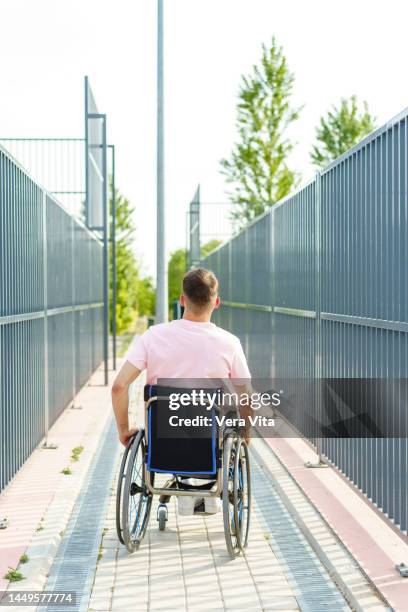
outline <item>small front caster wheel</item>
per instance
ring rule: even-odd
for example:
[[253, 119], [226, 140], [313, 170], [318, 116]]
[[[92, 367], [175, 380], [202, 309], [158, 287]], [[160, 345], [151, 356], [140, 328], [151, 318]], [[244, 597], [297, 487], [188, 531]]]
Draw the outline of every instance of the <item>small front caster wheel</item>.
[[168, 511], [166, 505], [162, 504], [158, 506], [157, 514], [157, 518], [159, 525], [159, 529], [160, 531], [164, 531], [166, 526], [166, 523], [168, 519]]

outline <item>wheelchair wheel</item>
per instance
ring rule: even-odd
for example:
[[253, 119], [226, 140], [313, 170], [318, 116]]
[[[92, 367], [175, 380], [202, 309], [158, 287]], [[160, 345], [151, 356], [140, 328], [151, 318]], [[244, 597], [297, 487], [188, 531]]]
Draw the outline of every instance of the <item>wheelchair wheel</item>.
[[235, 523], [238, 527], [237, 532], [240, 547], [242, 551], [247, 546], [250, 522], [251, 500], [251, 479], [250, 472], [249, 451], [246, 442], [242, 439], [238, 439], [235, 451], [235, 460], [233, 485], [234, 495], [234, 519]]
[[129, 452], [129, 456], [126, 465], [126, 471], [122, 493], [123, 498], [122, 505], [122, 535], [125, 546], [129, 552], [133, 552], [138, 549], [143, 538], [148, 524], [152, 502], [152, 496], [148, 491], [145, 482], [145, 453], [144, 430], [140, 430], [134, 439]]
[[223, 486], [222, 490], [223, 512], [224, 531], [227, 549], [230, 556], [234, 558], [240, 554], [241, 548], [239, 530], [239, 521], [237, 521], [238, 511], [237, 512], [238, 502], [238, 487], [234, 485], [235, 477], [236, 456], [240, 441], [236, 433], [231, 433], [224, 439], [223, 448]]
[[117, 487], [116, 504], [116, 523], [117, 535], [119, 540], [121, 544], [125, 544], [122, 533], [122, 525], [121, 521], [122, 517], [122, 508], [123, 492], [125, 480], [126, 472], [126, 468], [130, 450], [136, 436], [133, 436], [129, 441], [125, 449], [123, 454], [119, 472]]
[[157, 514], [157, 518], [159, 526], [159, 531], [164, 531], [166, 527], [166, 523], [168, 519], [168, 513], [167, 506], [163, 504], [162, 504], [158, 506]]

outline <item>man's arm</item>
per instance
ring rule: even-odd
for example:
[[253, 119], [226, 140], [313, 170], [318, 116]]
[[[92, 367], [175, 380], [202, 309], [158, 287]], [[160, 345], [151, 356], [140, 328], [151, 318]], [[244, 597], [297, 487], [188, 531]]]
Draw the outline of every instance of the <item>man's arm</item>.
[[129, 386], [140, 374], [142, 372], [128, 361], [126, 361], [120, 370], [116, 377], [112, 387], [112, 403], [116, 421], [120, 441], [125, 447], [131, 436], [137, 433], [137, 429], [129, 429], [128, 411], [129, 399]]
[[245, 420], [245, 426], [241, 432], [247, 444], [250, 444], [250, 436], [251, 424], [249, 418], [251, 416], [253, 416], [254, 412], [251, 403], [252, 387], [248, 382], [247, 384], [241, 385], [235, 384], [235, 390], [239, 398], [239, 409], [240, 417]]
[[234, 387], [239, 399], [239, 409], [240, 417], [245, 419], [245, 426], [243, 429], [242, 434], [248, 445], [250, 441], [250, 433], [251, 425], [249, 417], [254, 415], [251, 403], [248, 399], [252, 399], [252, 393], [251, 376], [243, 349], [240, 342], [237, 337], [231, 368], [231, 376]]

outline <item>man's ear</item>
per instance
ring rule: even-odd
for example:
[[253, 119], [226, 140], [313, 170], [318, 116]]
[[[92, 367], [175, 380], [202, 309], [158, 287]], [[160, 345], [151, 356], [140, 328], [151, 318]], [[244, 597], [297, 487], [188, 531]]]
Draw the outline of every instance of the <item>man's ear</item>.
[[217, 309], [220, 307], [220, 298], [217, 294], [217, 298], [216, 299], [214, 308]]
[[185, 298], [183, 294], [181, 294], [179, 299], [181, 307], [185, 307]]

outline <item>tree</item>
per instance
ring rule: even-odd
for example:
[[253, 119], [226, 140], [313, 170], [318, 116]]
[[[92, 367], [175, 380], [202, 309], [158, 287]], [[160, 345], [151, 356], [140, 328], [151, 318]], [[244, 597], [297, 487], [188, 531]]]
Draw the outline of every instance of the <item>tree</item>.
[[[174, 301], [179, 299], [182, 286], [182, 280], [187, 268], [187, 250], [183, 248], [179, 248], [171, 253], [168, 265], [168, 295], [169, 311], [171, 316]], [[205, 257], [218, 246], [221, 244], [221, 240], [213, 239], [201, 246], [201, 257]]]
[[363, 137], [372, 132], [375, 127], [375, 119], [369, 112], [367, 102], [363, 102], [363, 107], [360, 111], [356, 96], [352, 96], [350, 99], [342, 98], [339, 107], [333, 106], [326, 116], [320, 118], [320, 123], [316, 130], [316, 143], [313, 147], [311, 153], [311, 160], [318, 167], [324, 167], [360, 141]]
[[220, 245], [222, 244], [222, 241], [217, 239], [213, 239], [202, 245], [200, 251], [201, 253], [201, 257], [204, 258], [208, 255]]
[[153, 285], [153, 281], [150, 276], [146, 276], [139, 279], [138, 285], [137, 300], [136, 307], [137, 305], [137, 311], [140, 316], [153, 316], [155, 312], [156, 295], [154, 286]]
[[172, 313], [173, 301], [178, 300], [181, 292], [182, 279], [186, 271], [187, 261], [187, 250], [183, 248], [179, 248], [171, 253], [168, 265], [168, 301], [170, 314]]
[[[117, 286], [116, 298], [117, 302], [117, 314], [116, 319], [117, 333], [121, 334], [129, 329], [138, 315], [151, 315], [154, 311], [154, 299], [155, 295], [151, 279], [147, 277], [142, 277], [139, 263], [132, 248], [135, 232], [133, 217], [134, 210], [127, 199], [116, 189], [116, 252]], [[112, 303], [112, 275], [110, 281], [110, 303]], [[112, 264], [112, 249], [110, 249], [110, 267]], [[110, 201], [110, 210], [112, 213], [112, 201]], [[111, 326], [112, 324], [112, 311], [110, 308], [111, 316]], [[112, 226], [109, 234], [112, 235]]]
[[241, 226], [263, 213], [266, 209], [288, 194], [298, 180], [297, 174], [288, 167], [287, 160], [294, 146], [286, 136], [287, 129], [299, 116], [301, 108], [292, 108], [290, 102], [295, 77], [288, 68], [286, 58], [281, 47], [277, 44], [276, 39], [272, 38], [271, 47], [263, 45], [260, 66], [253, 66], [251, 75], [243, 76], [238, 98], [237, 118], [238, 141], [234, 146], [230, 159], [221, 160], [222, 172], [234, 189], [228, 195], [235, 206], [231, 216]]

